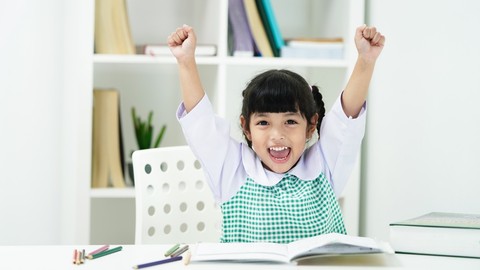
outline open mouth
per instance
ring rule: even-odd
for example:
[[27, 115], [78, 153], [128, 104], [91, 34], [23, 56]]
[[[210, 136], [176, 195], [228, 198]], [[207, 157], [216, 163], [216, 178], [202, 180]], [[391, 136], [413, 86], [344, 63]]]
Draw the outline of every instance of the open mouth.
[[287, 160], [290, 154], [291, 150], [291, 148], [283, 146], [284, 147], [270, 147], [268, 150], [271, 157], [274, 161], [281, 162]]

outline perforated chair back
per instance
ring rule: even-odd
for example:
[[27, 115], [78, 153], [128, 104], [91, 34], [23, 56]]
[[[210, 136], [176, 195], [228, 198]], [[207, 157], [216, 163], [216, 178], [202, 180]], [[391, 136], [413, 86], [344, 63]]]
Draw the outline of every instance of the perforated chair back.
[[221, 211], [214, 201], [213, 196], [205, 180], [204, 173], [199, 162], [195, 157], [188, 146], [176, 146], [134, 151], [132, 159], [134, 168], [136, 212], [135, 244], [162, 244], [206, 242], [219, 242], [221, 233]]

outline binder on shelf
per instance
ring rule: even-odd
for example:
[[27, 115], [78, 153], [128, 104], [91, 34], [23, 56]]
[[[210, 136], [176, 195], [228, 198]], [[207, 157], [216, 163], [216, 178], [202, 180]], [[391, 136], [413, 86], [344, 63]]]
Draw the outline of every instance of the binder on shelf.
[[231, 46], [231, 56], [249, 57], [253, 57], [255, 52], [255, 46], [253, 38], [248, 23], [244, 5], [242, 0], [229, 0], [228, 10], [229, 30], [230, 34], [229, 35], [229, 43]]
[[95, 52], [99, 54], [135, 54], [135, 48], [130, 29], [127, 10], [125, 0], [96, 0], [95, 9], [95, 35], [94, 39], [95, 47]]
[[273, 57], [274, 55], [272, 48], [259, 13], [255, 0], [243, 0], [249, 27], [251, 31], [254, 40], [257, 48], [259, 52], [262, 57]]
[[92, 188], [119, 187], [125, 187], [123, 165], [122, 137], [121, 132], [119, 101], [119, 92], [114, 89], [94, 89], [93, 112], [92, 153]]
[[257, 7], [266, 32], [274, 55], [275, 57], [279, 57], [281, 48], [285, 45], [279, 26], [277, 22], [273, 8], [270, 0], [256, 0]]

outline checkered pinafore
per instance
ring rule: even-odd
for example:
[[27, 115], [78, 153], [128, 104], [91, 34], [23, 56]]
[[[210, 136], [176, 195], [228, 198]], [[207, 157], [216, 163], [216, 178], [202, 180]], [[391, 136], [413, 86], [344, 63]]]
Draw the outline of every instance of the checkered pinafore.
[[300, 180], [294, 175], [286, 175], [274, 186], [264, 186], [256, 183], [248, 177], [246, 182], [230, 200], [222, 204], [223, 222], [222, 226], [223, 232], [221, 242], [264, 242], [287, 243], [300, 239], [333, 232], [346, 234], [341, 211], [332, 188], [323, 173], [313, 181]]

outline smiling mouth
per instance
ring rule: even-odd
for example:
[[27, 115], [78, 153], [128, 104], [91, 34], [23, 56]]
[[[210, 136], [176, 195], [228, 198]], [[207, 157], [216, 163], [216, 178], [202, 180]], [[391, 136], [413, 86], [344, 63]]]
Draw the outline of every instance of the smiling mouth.
[[272, 159], [278, 162], [281, 162], [287, 160], [288, 156], [290, 155], [291, 149], [292, 148], [286, 147], [271, 147], [267, 150], [269, 150], [269, 153]]

